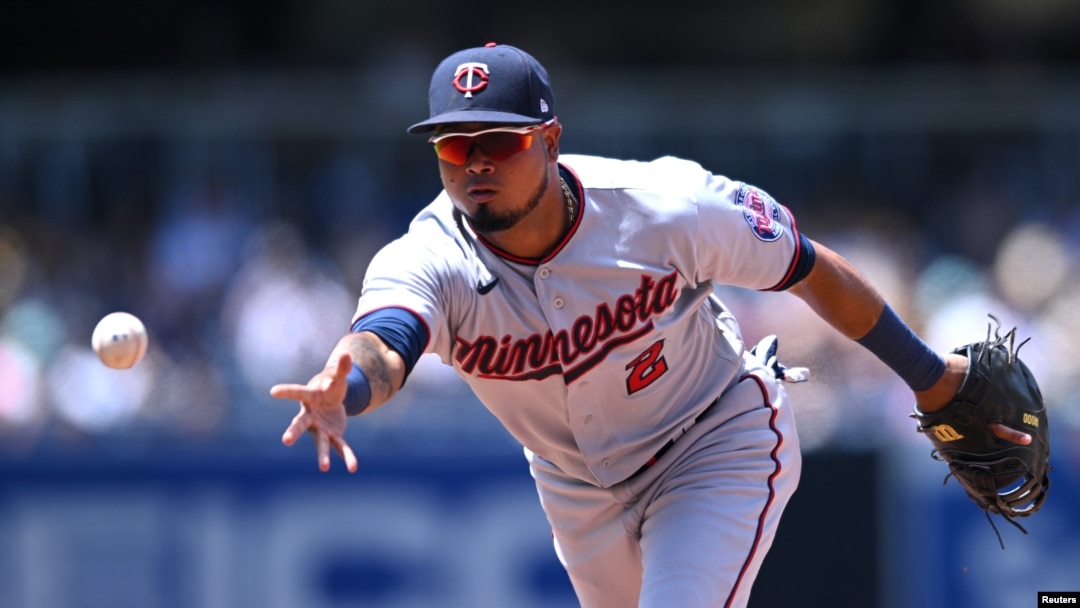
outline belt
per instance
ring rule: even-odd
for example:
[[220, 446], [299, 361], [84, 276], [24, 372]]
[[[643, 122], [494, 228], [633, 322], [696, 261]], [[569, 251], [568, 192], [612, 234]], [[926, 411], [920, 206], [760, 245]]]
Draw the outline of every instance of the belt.
[[719, 400], [719, 397], [706, 407], [702, 412], [698, 414], [690, 424], [686, 426], [674, 437], [667, 442], [630, 477], [638, 475], [655, 464], [676, 442], [680, 438], [691, 428], [704, 417]]

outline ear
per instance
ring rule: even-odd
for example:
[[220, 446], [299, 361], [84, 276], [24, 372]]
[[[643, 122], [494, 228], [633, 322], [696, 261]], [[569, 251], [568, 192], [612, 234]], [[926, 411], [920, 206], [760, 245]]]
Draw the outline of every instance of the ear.
[[543, 130], [543, 137], [545, 146], [550, 161], [557, 161], [559, 154], [559, 140], [561, 136], [562, 127], [560, 123], [555, 123]]

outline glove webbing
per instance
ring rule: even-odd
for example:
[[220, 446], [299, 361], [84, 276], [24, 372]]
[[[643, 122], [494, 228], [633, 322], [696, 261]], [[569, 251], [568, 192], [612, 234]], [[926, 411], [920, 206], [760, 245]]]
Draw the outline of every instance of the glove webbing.
[[[1005, 547], [1000, 532], [992, 520], [990, 513], [990, 504], [985, 505], [981, 505], [987, 520], [994, 531], [1001, 547], [1003, 551]], [[997, 513], [1027, 536], [1028, 531], [1012, 517], [1011, 517], [998, 508]], [[950, 478], [954, 476], [954, 472], [950, 471], [943, 480], [943, 485], [947, 483]], [[932, 456], [936, 459], [936, 451]]]

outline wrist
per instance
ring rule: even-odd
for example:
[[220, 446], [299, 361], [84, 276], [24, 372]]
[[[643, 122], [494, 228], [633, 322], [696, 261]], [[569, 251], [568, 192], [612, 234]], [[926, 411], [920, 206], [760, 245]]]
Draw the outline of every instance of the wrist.
[[366, 375], [356, 363], [352, 363], [352, 369], [346, 377], [347, 388], [345, 397], [343, 402], [347, 415], [352, 416], [357, 415], [363, 412], [369, 407], [371, 399], [371, 391], [370, 384]]
[[902, 378], [915, 393], [928, 391], [935, 387], [946, 371], [946, 361], [926, 344], [904, 323], [890, 306], [886, 304], [878, 320], [868, 333], [856, 341], [880, 359]]
[[916, 392], [916, 408], [923, 413], [933, 413], [943, 408], [955, 399], [967, 376], [967, 358], [961, 355], [951, 354], [945, 357], [945, 371], [942, 376], [933, 386], [926, 390]]

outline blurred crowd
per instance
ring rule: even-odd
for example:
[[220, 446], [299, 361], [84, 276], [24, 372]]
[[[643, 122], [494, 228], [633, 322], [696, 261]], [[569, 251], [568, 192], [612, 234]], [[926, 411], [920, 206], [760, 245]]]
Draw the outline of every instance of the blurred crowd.
[[[0, 174], [0, 455], [11, 457], [105, 448], [134, 454], [168, 445], [184, 450], [229, 443], [274, 449], [294, 407], [267, 397], [272, 383], [309, 379], [349, 324], [367, 263], [377, 248], [398, 234], [439, 189], [434, 158], [400, 163], [396, 171], [376, 170], [374, 155], [345, 141], [136, 141], [107, 142], [51, 141], [2, 147]], [[997, 326], [989, 313], [1030, 341], [1021, 352], [1040, 380], [1055, 425], [1080, 430], [1080, 345], [1080, 281], [1075, 270], [1080, 252], [1080, 187], [1076, 157], [976, 154], [941, 168], [935, 154], [912, 154], [910, 140], [896, 152], [867, 156], [867, 142], [821, 145], [812, 134], [792, 138], [787, 148], [743, 135], [737, 144], [701, 160], [708, 168], [763, 187], [792, 209], [804, 232], [848, 256], [878, 285], [892, 304], [934, 347], [943, 350], [985, 337]], [[897, 441], [919, 441], [908, 418], [911, 394], [886, 368], [855, 343], [843, 339], [791, 295], [718, 288], [740, 320], [748, 344], [772, 332], [780, 337], [782, 361], [811, 368], [812, 382], [790, 387], [806, 449], [868, 450]], [[390, 445], [415, 451], [503, 449], [512, 442], [448, 367], [425, 356], [395, 403], [349, 426], [359, 451]], [[148, 358], [131, 370], [115, 371], [100, 365], [89, 345], [96, 320], [116, 309], [137, 314], [150, 330]], [[644, 156], [700, 151], [710, 144], [687, 137], [671, 150], [625, 134], [596, 143], [574, 138], [571, 124], [564, 151]], [[1040, 133], [1019, 140], [1037, 151]], [[926, 150], [943, 149], [920, 139]]]

